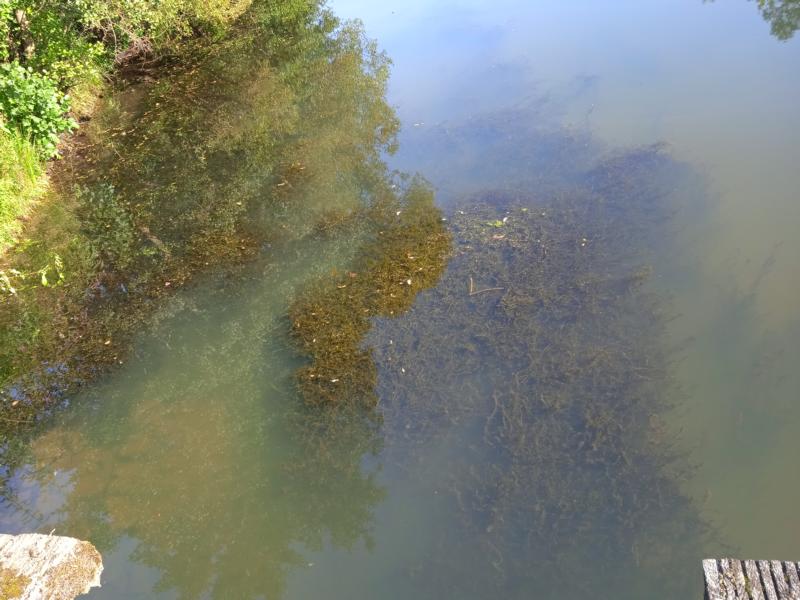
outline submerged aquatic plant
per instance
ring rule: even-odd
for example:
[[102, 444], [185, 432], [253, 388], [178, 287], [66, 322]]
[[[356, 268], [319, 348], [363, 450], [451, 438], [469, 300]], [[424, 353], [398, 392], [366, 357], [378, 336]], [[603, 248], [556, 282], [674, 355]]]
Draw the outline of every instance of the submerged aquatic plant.
[[375, 204], [359, 212], [367, 222], [368, 235], [351, 270], [341, 275], [335, 275], [326, 281], [318, 282], [289, 308], [292, 332], [300, 348], [311, 362], [297, 374], [300, 391], [307, 403], [319, 405], [349, 405], [373, 407], [377, 400], [374, 393], [377, 372], [370, 352], [361, 346], [375, 316], [399, 316], [410, 308], [419, 291], [435, 285], [443, 271], [450, 248], [450, 239], [439, 209], [434, 205], [432, 189], [420, 180], [415, 178], [401, 195], [388, 188]]
[[[697, 550], [707, 530], [679, 486], [686, 472], [660, 422], [677, 394], [661, 339], [666, 313], [664, 302], [646, 287], [657, 237], [665, 233], [671, 211], [663, 183], [680, 170], [662, 147], [654, 146], [622, 153], [604, 161], [548, 197], [519, 190], [487, 192], [465, 199], [450, 211], [450, 238], [437, 231], [436, 239], [449, 241], [430, 253], [440, 265], [451, 242], [445, 273], [433, 268], [435, 287], [419, 295], [402, 294], [411, 263], [402, 243], [366, 243], [359, 272], [320, 283], [292, 309], [292, 328], [311, 364], [299, 372], [301, 392], [314, 403], [345, 404], [360, 399], [382, 420], [388, 460], [407, 464], [411, 455], [423, 462], [439, 439], [450, 438], [449, 461], [436, 488], [452, 511], [441, 524], [441, 544], [458, 552], [442, 551], [422, 559], [415, 569], [422, 589], [430, 592], [445, 580], [441, 595], [482, 598], [502, 593], [504, 597], [585, 597], [582, 580], [640, 598], [657, 580], [668, 597], [684, 597], [692, 584], [674, 575]], [[395, 239], [408, 245], [426, 239], [398, 222]], [[686, 551], [676, 555], [677, 540]], [[431, 246], [420, 242], [415, 253]]]
[[[669, 211], [663, 190], [656, 182], [675, 165], [662, 149], [654, 147], [628, 152], [598, 165], [578, 185], [550, 200], [502, 192], [481, 194], [462, 203], [451, 215], [455, 253], [437, 288], [423, 296], [411, 314], [375, 327], [371, 340], [381, 376], [379, 390], [387, 432], [412, 451], [452, 429], [462, 432], [441, 486], [455, 509], [448, 542], [470, 550], [458, 556], [465, 564], [449, 564], [445, 555], [431, 566], [430, 584], [437, 569], [457, 570], [463, 593], [482, 588], [484, 595], [503, 588], [508, 598], [535, 591], [543, 596], [582, 597], [581, 581], [593, 580], [605, 589], [624, 589], [633, 597], [643, 597], [640, 581], [661, 581], [667, 596], [684, 597], [687, 579], [673, 577], [701, 542], [705, 529], [679, 485], [685, 473], [659, 420], [677, 395], [660, 337], [666, 316], [663, 301], [644, 287], [651, 270], [642, 261], [650, 254], [655, 234], [663, 232]], [[688, 551], [675, 555], [678, 540]], [[576, 570], [586, 569], [586, 577], [574, 577]]]

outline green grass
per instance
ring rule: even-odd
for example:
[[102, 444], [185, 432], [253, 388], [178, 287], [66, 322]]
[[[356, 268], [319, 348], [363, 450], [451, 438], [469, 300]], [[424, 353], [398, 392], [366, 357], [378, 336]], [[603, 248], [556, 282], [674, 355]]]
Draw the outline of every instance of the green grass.
[[13, 131], [8, 133], [0, 131], [0, 255], [16, 242], [22, 228], [22, 220], [46, 188], [46, 179], [44, 175], [44, 166], [34, 146], [25, 138]]

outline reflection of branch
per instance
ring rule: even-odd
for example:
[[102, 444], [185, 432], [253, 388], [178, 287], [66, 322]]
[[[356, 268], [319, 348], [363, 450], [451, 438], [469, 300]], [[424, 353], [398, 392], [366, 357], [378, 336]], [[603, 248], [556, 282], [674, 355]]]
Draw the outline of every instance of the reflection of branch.
[[476, 290], [474, 288], [474, 284], [473, 279], [474, 278], [470, 277], [469, 282], [469, 296], [472, 296], [486, 292], [504, 290], [504, 287], [493, 287]]
[[[772, 35], [782, 41], [786, 41], [792, 38], [794, 34], [800, 27], [800, 0], [758, 0], [757, 5], [763, 19], [770, 24]], [[709, 2], [713, 2], [715, 0], [703, 0], [704, 3]]]

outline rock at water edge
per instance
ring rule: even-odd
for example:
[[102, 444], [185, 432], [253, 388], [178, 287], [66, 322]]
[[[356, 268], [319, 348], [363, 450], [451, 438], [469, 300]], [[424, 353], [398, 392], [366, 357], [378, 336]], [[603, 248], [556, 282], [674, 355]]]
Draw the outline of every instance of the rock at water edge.
[[8, 535], [0, 534], [0, 600], [71, 600], [77, 596], [86, 593], [93, 587], [100, 587], [100, 578], [103, 568], [101, 555], [91, 543], [68, 537], [34, 534]]

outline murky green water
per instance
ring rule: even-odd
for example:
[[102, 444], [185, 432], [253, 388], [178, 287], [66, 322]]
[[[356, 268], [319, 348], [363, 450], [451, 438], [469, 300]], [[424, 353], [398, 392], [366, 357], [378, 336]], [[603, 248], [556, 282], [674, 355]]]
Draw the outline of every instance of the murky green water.
[[[375, 285], [398, 303], [360, 299], [354, 280], [380, 271], [380, 240], [370, 226], [311, 227], [328, 210], [387, 193], [394, 183], [371, 164], [359, 141], [342, 138], [361, 96], [314, 95], [316, 122], [298, 131], [292, 148], [314, 174], [251, 219], [267, 226], [270, 241], [243, 270], [212, 273], [170, 300], [136, 339], [123, 365], [70, 401], [71, 406], [31, 442], [25, 458], [6, 484], [0, 525], [4, 531], [51, 531], [92, 540], [105, 556], [104, 584], [91, 598], [596, 598], [700, 598], [699, 557], [724, 554], [790, 559], [800, 556], [796, 509], [798, 499], [800, 312], [798, 223], [800, 44], [774, 38], [752, 2], [563, 3], [559, 2], [371, 3], [343, 0], [332, 5], [341, 16], [358, 17], [395, 62], [389, 95], [401, 119], [400, 151], [388, 164], [432, 181], [445, 221], [423, 206], [452, 236], [446, 267], [423, 253], [401, 256], [402, 274]], [[338, 293], [343, 306], [364, 310], [377, 411], [308, 409], [297, 391], [296, 371], [305, 365], [288, 315], [312, 297], [329, 309]], [[241, 170], [192, 155], [188, 172], [216, 195], [250, 199], [262, 192], [257, 155]], [[264, 95], [238, 106], [241, 125], [214, 137], [244, 139], [259, 128], [258, 111], [276, 103], [282, 92], [259, 70]], [[319, 389], [346, 402], [351, 381], [327, 374]], [[405, 231], [406, 207], [391, 205], [382, 232]], [[270, 185], [291, 181], [293, 162]]]

